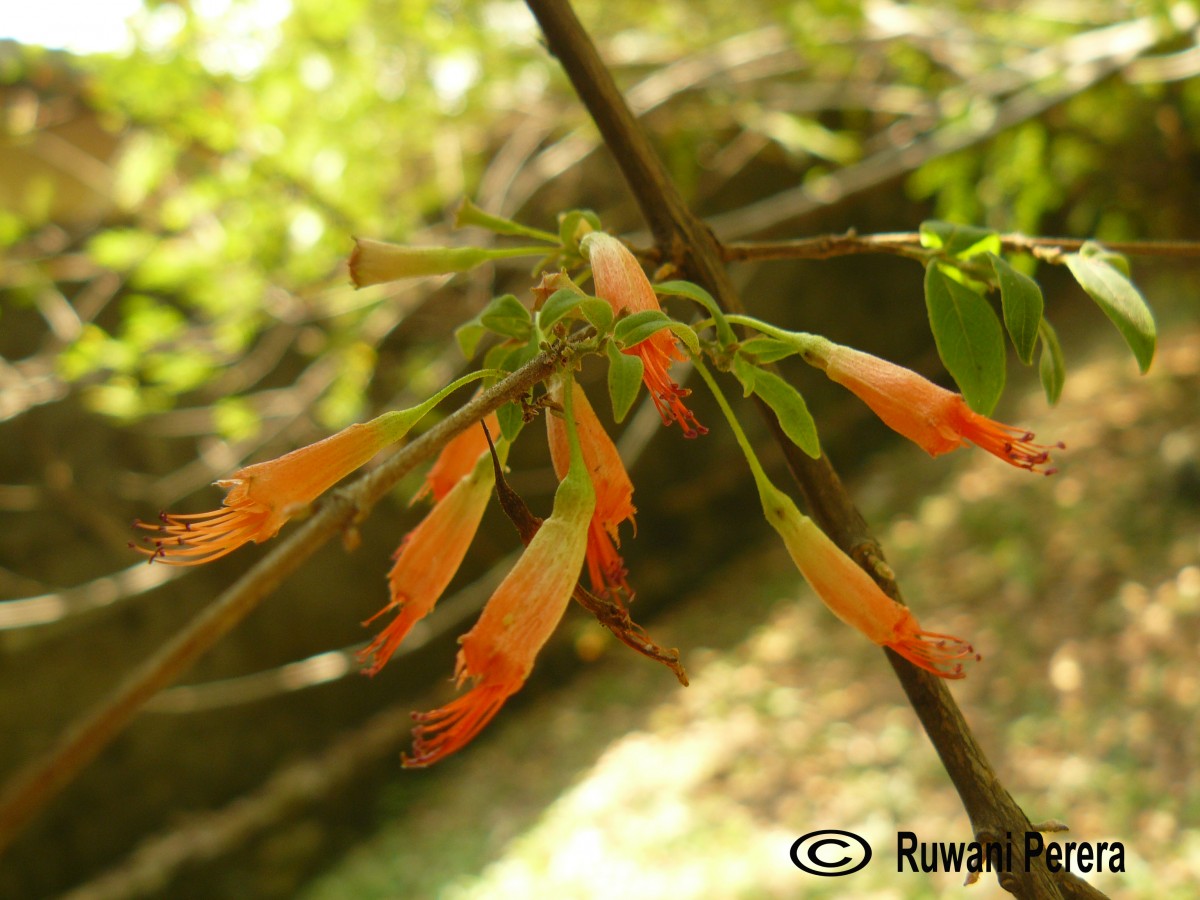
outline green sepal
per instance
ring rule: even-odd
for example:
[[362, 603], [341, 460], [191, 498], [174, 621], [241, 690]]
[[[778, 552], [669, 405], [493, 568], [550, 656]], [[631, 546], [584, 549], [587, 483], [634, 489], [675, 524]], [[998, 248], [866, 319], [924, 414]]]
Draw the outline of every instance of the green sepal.
[[946, 275], [935, 262], [927, 266], [925, 281], [925, 295], [930, 325], [940, 357], [971, 408], [984, 415], [990, 414], [1002, 393], [1005, 381], [1005, 356], [1003, 330], [994, 310], [984, 297]]
[[518, 222], [487, 213], [468, 198], [463, 198], [456, 212], [455, 227], [479, 226], [498, 234], [529, 237], [555, 244], [559, 243], [559, 237], [550, 232], [524, 225]]
[[996, 276], [1000, 291], [1004, 322], [1019, 358], [1027, 365], [1031, 364], [1043, 315], [1044, 303], [1042, 292], [1036, 281], [1020, 272], [1000, 256], [989, 252], [988, 256]]
[[623, 354], [612, 342], [607, 345], [607, 353], [609, 361], [608, 379], [608, 388], [615, 422], [620, 423], [624, 420], [636, 399], [642, 382], [644, 367], [642, 360], [635, 354]]

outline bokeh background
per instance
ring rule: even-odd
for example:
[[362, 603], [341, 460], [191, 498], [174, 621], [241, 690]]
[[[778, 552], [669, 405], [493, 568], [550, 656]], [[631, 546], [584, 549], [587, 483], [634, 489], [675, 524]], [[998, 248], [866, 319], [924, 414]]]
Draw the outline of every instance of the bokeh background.
[[[132, 518], [217, 506], [216, 479], [386, 409], [409, 405], [467, 368], [450, 333], [499, 292], [528, 298], [529, 272], [508, 264], [460, 277], [352, 291], [343, 264], [354, 236], [429, 243], [490, 240], [449, 228], [459, 198], [546, 229], [563, 209], [592, 207], [611, 230], [645, 243], [635, 206], [522, 3], [413, 0], [148, 0], [116, 5], [94, 22], [69, 7], [40, 32], [24, 11], [0, 14], [0, 129], [0, 775], [27, 762], [264, 553], [254, 546], [194, 571], [141, 564], [128, 549]], [[384, 604], [388, 556], [420, 515], [417, 472], [374, 511], [354, 552], [330, 544], [135, 721], [24, 833], [0, 862], [0, 895], [100, 897], [761, 897], [958, 895], [960, 876], [897, 875], [886, 851], [899, 828], [932, 840], [969, 840], [969, 822], [880, 653], [834, 620], [805, 589], [761, 517], [752, 487], [724, 428], [687, 443], [649, 408], [615, 431], [637, 486], [638, 535], [624, 544], [639, 618], [662, 644], [679, 647], [693, 680], [687, 690], [572, 609], [527, 687], [470, 749], [426, 772], [400, 771], [411, 713], [448, 698], [455, 645], [517, 545], [509, 523], [490, 513], [451, 594], [398, 660], [371, 681], [356, 674], [364, 620]], [[1160, 321], [1160, 355], [1143, 378], [1109, 323], [1059, 267], [1037, 269], [1066, 357], [1067, 383], [1056, 409], [1015, 357], [998, 416], [1068, 444], [1054, 479], [1038, 479], [966, 450], [935, 462], [903, 443], [812, 371], [783, 366], [815, 412], [824, 445], [876, 527], [909, 601], [927, 626], [972, 637], [985, 658], [954, 691], [1003, 780], [1033, 819], [1064, 819], [1079, 840], [1124, 840], [1127, 874], [1094, 879], [1115, 897], [1191, 897], [1200, 875], [1196, 641], [1200, 634], [1200, 264], [1191, 258], [1134, 257], [1134, 276]], [[688, 199], [726, 241], [911, 230], [931, 216], [1016, 231], [1109, 240], [1194, 239], [1200, 232], [1200, 21], [1192, 4], [1161, 2], [605, 2], [581, 0], [576, 7]], [[887, 257], [734, 265], [733, 275], [755, 314], [902, 361], [943, 381], [925, 317], [919, 265]], [[867, 835], [878, 859], [849, 885], [804, 877], [786, 858], [795, 836], [833, 826]], [[535, 426], [514, 449], [512, 484], [545, 510], [554, 482]], [[753, 415], [745, 418], [773, 471], [783, 468]], [[715, 427], [719, 415], [696, 394], [700, 420]], [[970, 895], [1000, 895], [987, 878]]]

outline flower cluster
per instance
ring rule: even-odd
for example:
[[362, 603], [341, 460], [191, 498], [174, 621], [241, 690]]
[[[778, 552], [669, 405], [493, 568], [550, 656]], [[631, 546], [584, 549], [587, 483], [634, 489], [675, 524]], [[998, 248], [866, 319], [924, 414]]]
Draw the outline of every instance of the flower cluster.
[[[415, 499], [430, 495], [434, 504], [396, 550], [388, 575], [389, 601], [364, 624], [392, 616], [359, 653], [366, 674], [377, 674], [452, 583], [480, 526], [493, 490], [520, 532], [526, 548], [459, 643], [455, 680], [469, 689], [437, 710], [417, 714], [412, 754], [403, 758], [406, 766], [427, 766], [471, 742], [525, 682], [573, 596], [631, 648], [666, 664], [687, 684], [677, 653], [659, 647], [629, 618], [630, 576], [620, 553], [620, 526], [634, 523], [633, 485], [613, 442], [572, 373], [553, 375], [536, 405], [544, 407], [550, 458], [559, 481], [549, 518], [537, 519], [508, 485], [503, 472], [509, 449], [495, 412], [445, 445]], [[273, 460], [245, 467], [216, 484], [228, 490], [221, 509], [197, 514], [162, 514], [158, 523], [134, 523], [152, 534], [134, 547], [150, 560], [172, 565], [196, 565], [221, 558], [246, 543], [266, 541], [333, 485], [401, 437], [440, 399], [467, 382], [499, 373], [486, 369], [461, 378], [413, 410], [388, 413]], [[894, 600], [783, 493], [771, 484], [712, 375], [697, 357], [694, 365], [726, 416], [754, 475], [764, 514], [781, 539], [801, 575], [835, 615], [873, 641], [939, 677], [963, 678], [963, 661], [978, 658], [970, 644], [953, 636], [923, 630], [912, 612]], [[861, 398], [888, 425], [935, 456], [971, 443], [1020, 468], [1050, 474], [1050, 447], [1033, 443], [1033, 435], [971, 411], [960, 395], [936, 386], [910, 370], [816, 336], [785, 332], [757, 323], [775, 336], [770, 342], [802, 357]], [[614, 346], [641, 361], [641, 377], [665, 426], [676, 422], [686, 438], [707, 433], [684, 401], [690, 393], [669, 377], [670, 365], [689, 358], [662, 316], [654, 289], [632, 253], [617, 239], [595, 230], [581, 238], [580, 251], [591, 267], [597, 298], [588, 298], [564, 272], [542, 282], [536, 320], [522, 307], [499, 335], [529, 334], [528, 350], [541, 340], [538, 322], [556, 323], [569, 303], [591, 303], [590, 321], [641, 314], [657, 330], [633, 346]], [[438, 248], [417, 251], [361, 240], [350, 265], [358, 283], [468, 268], [480, 253]], [[722, 320], [723, 363], [733, 362], [739, 381], [794, 427], [784, 432], [803, 434], [804, 402], [776, 375], [756, 371]], [[571, 292], [553, 315], [542, 307], [566, 285]], [[610, 337], [599, 324], [592, 351], [602, 351]], [[637, 387], [637, 364], [624, 360], [630, 381]], [[699, 357], [699, 345], [684, 331], [690, 349]], [[622, 358], [609, 346], [610, 357], [621, 368]], [[814, 431], [810, 456], [820, 454]], [[579, 581], [585, 568], [590, 590]]]

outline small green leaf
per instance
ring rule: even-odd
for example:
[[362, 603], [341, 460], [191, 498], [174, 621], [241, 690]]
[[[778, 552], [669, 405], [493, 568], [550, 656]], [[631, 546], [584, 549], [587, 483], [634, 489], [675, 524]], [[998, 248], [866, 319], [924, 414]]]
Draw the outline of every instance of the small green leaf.
[[1156, 343], [1156, 328], [1152, 313], [1139, 291], [1103, 254], [1093, 251], [1087, 254], [1066, 254], [1064, 261], [1078, 282], [1112, 321], [1132, 351], [1143, 374], [1148, 370], [1154, 355]]
[[732, 362], [732, 372], [743, 387], [743, 397], [748, 397], [753, 393], [758, 374], [761, 370], [740, 352], [734, 355]]
[[606, 333], [612, 326], [614, 319], [614, 313], [610, 304], [606, 301], [599, 298], [588, 296], [581, 301], [580, 308], [587, 321], [600, 333]]
[[538, 342], [532, 340], [527, 343], [517, 345], [508, 350], [506, 354], [501, 357], [496, 367], [508, 372], [514, 372], [535, 357], [539, 351]]
[[993, 308], [982, 296], [950, 278], [934, 263], [927, 267], [925, 282], [926, 302], [931, 328], [940, 357], [959, 387], [968, 405], [977, 412], [986, 415], [992, 411], [1003, 390], [1005, 379], [1005, 359], [1003, 331]]
[[520, 401], [512, 401], [500, 407], [497, 411], [497, 418], [499, 422], [502, 436], [510, 443], [515, 440], [524, 426], [524, 410]]
[[788, 382], [771, 372], [759, 368], [754, 378], [753, 390], [774, 412], [783, 431], [791, 441], [809, 456], [815, 459], [820, 457], [821, 451], [815, 423], [801, 394]]
[[719, 341], [724, 348], [736, 342], [736, 338], [720, 307], [712, 296], [705, 290], [696, 284], [685, 281], [669, 281], [654, 285], [655, 294], [667, 296], [682, 296], [692, 300], [701, 306], [713, 317]]
[[922, 222], [919, 229], [921, 245], [930, 249], [941, 250], [948, 256], [965, 259], [978, 254], [988, 252], [998, 254], [1002, 251], [998, 234], [994, 230], [936, 220]]
[[637, 355], [622, 353], [614, 344], [608, 343], [607, 354], [609, 359], [608, 386], [615, 421], [619, 423], [624, 420], [636, 399], [642, 382], [644, 367], [641, 359]]
[[1080, 248], [1080, 255], [1101, 260], [1108, 263], [1118, 270], [1127, 278], [1131, 278], [1131, 272], [1128, 259], [1122, 254], [1111, 251], [1095, 241], [1087, 241]]
[[460, 350], [465, 358], [469, 360], [474, 356], [480, 342], [487, 332], [486, 328], [480, 323], [477, 317], [455, 328], [454, 334]]
[[1044, 304], [1042, 292], [1035, 281], [1017, 270], [1001, 257], [993, 253], [988, 253], [1000, 290], [1004, 321], [1019, 358], [1027, 365], [1031, 364], [1038, 333], [1038, 328], [1042, 320]]
[[568, 211], [559, 215], [559, 240], [562, 246], [577, 249], [581, 239], [587, 232], [603, 230], [599, 217], [592, 210], [582, 209]]
[[1065, 360], [1055, 331], [1047, 320], [1043, 319], [1039, 327], [1038, 335], [1041, 345], [1041, 351], [1039, 363], [1039, 374], [1048, 401], [1052, 406], [1058, 403], [1065, 380]]
[[520, 340], [528, 340], [532, 331], [532, 320], [529, 310], [511, 293], [493, 299], [478, 317], [483, 327], [495, 333]]
[[699, 339], [694, 329], [683, 323], [672, 321], [668, 327], [675, 336], [682, 340], [690, 352], [694, 356], [698, 356], [701, 351]]
[[740, 353], [753, 358], [757, 364], [769, 364], [800, 352], [796, 345], [779, 339], [763, 336], [757, 336], [742, 343], [739, 348]]
[[553, 293], [546, 299], [538, 313], [538, 322], [541, 329], [548, 332], [555, 324], [576, 309], [584, 299], [584, 295], [569, 288], [563, 288]]
[[659, 310], [645, 310], [631, 314], [617, 321], [614, 330], [614, 339], [623, 347], [631, 347], [645, 340], [659, 331], [669, 327], [672, 321], [666, 314]]

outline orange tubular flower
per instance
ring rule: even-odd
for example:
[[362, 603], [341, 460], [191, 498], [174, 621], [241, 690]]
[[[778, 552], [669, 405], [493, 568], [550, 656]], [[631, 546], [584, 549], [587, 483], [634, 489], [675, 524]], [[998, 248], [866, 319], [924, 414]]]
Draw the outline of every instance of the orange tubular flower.
[[[439, 502], [465, 477], [473, 471], [480, 457], [489, 452], [487, 440], [482, 428], [472, 427], [460, 433], [445, 446], [428, 472], [423, 487], [413, 498], [414, 502], [432, 492], [434, 502]], [[501, 432], [495, 412], [489, 414], [482, 420], [494, 438]]]
[[152, 548], [130, 544], [132, 548], [154, 560], [173, 565], [199, 565], [222, 557], [249, 542], [262, 542], [275, 536], [286, 522], [341, 479], [366, 463], [381, 449], [397, 439], [396, 419], [386, 414], [370, 422], [352, 425], [332, 436], [269, 461], [245, 467], [215, 484], [228, 490], [221, 509], [197, 514], [161, 514], [159, 523], [134, 522], [137, 527], [156, 532]]
[[475, 468], [442, 496], [418, 526], [406, 535], [393, 558], [395, 562], [388, 575], [390, 602], [363, 625], [369, 624], [389, 611], [398, 610], [396, 617], [359, 653], [360, 662], [367, 663], [365, 674], [375, 675], [389, 660], [416, 622], [430, 613], [456, 573], [478, 529], [492, 491], [494, 477], [491, 460], [479, 457]]
[[588, 528], [595, 505], [595, 493], [585, 468], [577, 437], [571, 437], [571, 467], [556, 492], [552, 515], [544, 521], [516, 564], [488, 602], [475, 626], [461, 639], [456, 672], [459, 685], [471, 678], [474, 684], [470, 691], [435, 711], [415, 715], [413, 756], [402, 759], [405, 767], [420, 767], [432, 764], [463, 747], [485, 727], [508, 698], [522, 686], [532, 670], [536, 656], [561, 619], [576, 584], [584, 558]]
[[[427, 474], [424, 485], [413, 500], [432, 492], [435, 505], [418, 526], [406, 535], [393, 557], [394, 563], [388, 575], [390, 599], [387, 605], [363, 624], [367, 625], [391, 610], [399, 610], [397, 616], [358, 654], [361, 662], [368, 663], [364, 673], [375, 676], [390, 659], [416, 622], [430, 613], [456, 573], [477, 531], [491, 494], [494, 478], [486, 436], [481, 427], [471, 427], [459, 434], [444, 447]], [[483, 419], [490, 432], [499, 435], [498, 418], [493, 412]]]
[[[934, 456], [949, 452], [969, 442], [1017, 467], [1050, 475], [1055, 469], [1041, 469], [1050, 459], [1051, 447], [1033, 443], [1034, 433], [999, 423], [970, 409], [960, 394], [941, 388], [911, 370], [866, 353], [821, 339], [805, 352], [806, 359], [824, 369], [830, 379], [846, 387], [866, 403], [884, 423]], [[1061, 442], [1053, 446], [1063, 450]]]
[[824, 603], [842, 621], [858, 630], [874, 643], [891, 648], [914, 664], [944, 678], [957, 679], [965, 676], [961, 660], [978, 657], [971, 645], [953, 636], [923, 630], [910, 610], [888, 597], [869, 575], [829, 539], [811, 519], [800, 513], [791, 499], [772, 487], [760, 484], [760, 493], [768, 519], [780, 534], [797, 568]]
[[[616, 447], [596, 416], [582, 388], [572, 378], [574, 413], [584, 462], [596, 493], [596, 507], [589, 525], [586, 558], [592, 588], [598, 594], [616, 595], [621, 591], [630, 594], [624, 562], [616, 549], [619, 545], [618, 525], [626, 520], [633, 522], [636, 510], [632, 503], [633, 487]], [[570, 462], [568, 435], [564, 419], [548, 413], [546, 419], [549, 446], [555, 471], [559, 478], [565, 478]], [[551, 398], [562, 403], [562, 380], [556, 380], [551, 390]]]
[[[583, 239], [580, 247], [591, 263], [597, 296], [608, 301], [616, 314], [662, 309], [651, 284], [633, 254], [616, 238], [601, 232], [592, 232]], [[664, 423], [679, 422], [685, 437], [691, 438], [708, 433], [682, 401], [691, 393], [670, 379], [668, 370], [673, 360], [686, 360], [675, 339], [667, 330], [660, 330], [645, 340], [622, 352], [640, 357], [644, 367], [643, 380]]]

